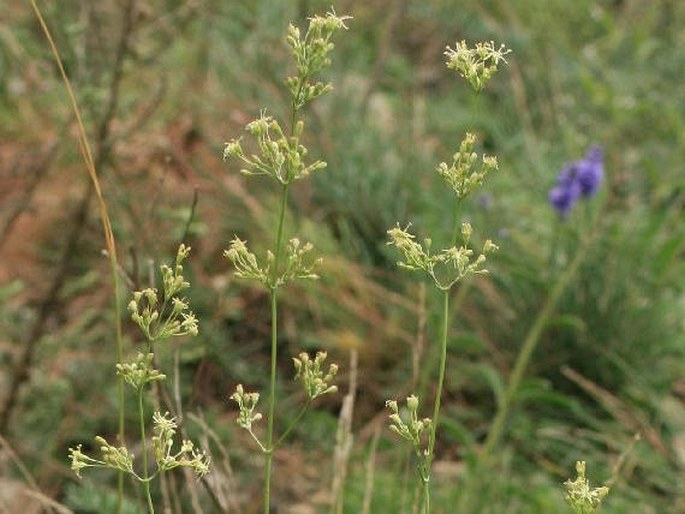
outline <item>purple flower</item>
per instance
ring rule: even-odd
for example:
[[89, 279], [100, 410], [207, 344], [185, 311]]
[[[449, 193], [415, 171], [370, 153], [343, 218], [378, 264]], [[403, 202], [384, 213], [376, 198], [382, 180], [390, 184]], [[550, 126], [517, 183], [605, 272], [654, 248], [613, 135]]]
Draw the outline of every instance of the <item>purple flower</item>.
[[585, 158], [576, 163], [576, 174], [577, 180], [580, 185], [581, 193], [582, 197], [591, 197], [596, 193], [603, 178], [603, 152], [600, 146], [594, 145], [587, 152]]
[[593, 145], [587, 152], [583, 159], [567, 163], [558, 175], [556, 185], [548, 194], [548, 199], [552, 207], [560, 214], [561, 218], [565, 219], [573, 206], [578, 199], [592, 197], [597, 191], [603, 178], [603, 150], [597, 145]]
[[568, 213], [579, 197], [581, 192], [580, 187], [577, 181], [571, 182], [566, 188], [562, 185], [558, 185], [549, 192], [548, 198], [551, 205], [560, 215], [564, 219], [567, 217]]
[[576, 162], [566, 163], [563, 169], [559, 173], [557, 180], [557, 186], [566, 189], [575, 187], [576, 183]]

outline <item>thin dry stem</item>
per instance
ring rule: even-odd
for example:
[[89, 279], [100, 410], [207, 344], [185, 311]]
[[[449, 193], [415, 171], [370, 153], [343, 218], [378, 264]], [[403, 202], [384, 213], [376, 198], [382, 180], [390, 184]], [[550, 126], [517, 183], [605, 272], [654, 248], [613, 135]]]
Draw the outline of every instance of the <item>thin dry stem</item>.
[[[120, 296], [118, 276], [118, 264], [115, 241], [109, 215], [100, 184], [95, 164], [83, 122], [80, 110], [69, 79], [66, 73], [58, 50], [55, 44], [49, 29], [35, 1], [31, 0], [31, 4], [48, 42], [69, 97], [72, 109], [77, 121], [80, 150], [85, 162], [88, 173], [95, 191], [106, 244], [107, 253], [109, 257], [114, 293], [116, 344], [117, 362], [121, 362], [123, 357], [122, 331], [120, 309]], [[119, 428], [118, 432], [120, 443], [124, 443], [124, 404], [123, 379], [119, 377], [118, 384], [119, 414]], [[107, 113], [111, 117], [115, 110], [120, 72], [116, 70], [110, 90], [111, 95]], [[126, 48], [128, 28], [124, 26], [124, 32], [117, 56], [117, 64], [121, 67]], [[119, 472], [118, 487], [118, 500], [117, 511], [121, 512], [123, 497], [123, 474]], [[108, 116], [104, 116], [100, 132], [100, 141], [104, 142], [109, 126]], [[128, 3], [130, 11], [133, 4], [132, 0]]]
[[334, 452], [333, 467], [334, 472], [331, 490], [332, 497], [331, 512], [335, 514], [342, 514], [344, 505], [344, 486], [347, 475], [349, 460], [353, 445], [352, 425], [358, 378], [358, 350], [354, 347], [350, 352], [350, 367], [349, 390], [343, 400], [338, 422], [338, 426], [336, 434], [336, 444]]
[[366, 473], [364, 494], [363, 501], [362, 514], [370, 514], [370, 512], [374, 489], [375, 475], [375, 469], [378, 444], [382, 430], [382, 425], [377, 424], [372, 439], [369, 454], [366, 463]]

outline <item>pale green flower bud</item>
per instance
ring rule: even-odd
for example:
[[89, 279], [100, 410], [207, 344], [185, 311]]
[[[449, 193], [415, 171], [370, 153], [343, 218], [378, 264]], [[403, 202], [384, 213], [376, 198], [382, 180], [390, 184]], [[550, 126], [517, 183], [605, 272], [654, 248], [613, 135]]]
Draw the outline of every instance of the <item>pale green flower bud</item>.
[[500, 248], [490, 240], [489, 239], [485, 241], [482, 252], [485, 255], [494, 251], [496, 251]]
[[416, 412], [418, 408], [419, 402], [418, 397], [414, 395], [412, 395], [407, 398], [407, 406], [410, 412]]
[[231, 157], [235, 157], [239, 158], [245, 156], [241, 145], [240, 138], [229, 141], [227, 143], [226, 141], [223, 153], [223, 159], [226, 160]]
[[471, 223], [463, 223], [462, 225], [461, 232], [465, 243], [468, 243], [472, 234], [472, 228], [470, 224]]

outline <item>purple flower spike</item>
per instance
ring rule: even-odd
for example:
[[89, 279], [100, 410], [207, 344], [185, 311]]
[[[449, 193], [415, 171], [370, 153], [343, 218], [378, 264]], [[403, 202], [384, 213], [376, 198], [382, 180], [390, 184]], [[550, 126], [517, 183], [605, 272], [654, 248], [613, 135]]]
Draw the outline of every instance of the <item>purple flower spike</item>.
[[567, 217], [568, 213], [573, 206], [580, 195], [580, 188], [577, 182], [571, 182], [568, 187], [566, 187], [559, 185], [553, 188], [549, 193], [548, 198], [551, 205], [560, 215], [564, 219]]
[[560, 215], [565, 220], [569, 212], [579, 198], [587, 198], [595, 195], [602, 181], [604, 173], [603, 152], [601, 146], [593, 145], [587, 152], [583, 159], [567, 163], [558, 175], [556, 185], [549, 193], [548, 198], [551, 205]]
[[597, 191], [603, 178], [603, 152], [600, 146], [594, 145], [588, 151], [584, 159], [578, 161], [576, 174], [577, 180], [580, 186], [581, 195], [584, 197], [592, 197]]
[[563, 169], [559, 173], [557, 180], [557, 186], [561, 188], [567, 189], [573, 187], [574, 183], [576, 183], [577, 171], [577, 162], [566, 163]]

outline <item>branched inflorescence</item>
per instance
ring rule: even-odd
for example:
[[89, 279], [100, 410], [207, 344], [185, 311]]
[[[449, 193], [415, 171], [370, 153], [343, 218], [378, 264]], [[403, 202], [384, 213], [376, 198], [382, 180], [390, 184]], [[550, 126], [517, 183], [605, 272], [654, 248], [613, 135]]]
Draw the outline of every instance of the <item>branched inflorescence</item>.
[[460, 144], [460, 150], [454, 154], [452, 164], [448, 166], [444, 161], [440, 163], [437, 168], [438, 174], [446, 181], [458, 198], [464, 198], [482, 184], [485, 178], [489, 173], [498, 169], [497, 157], [483, 155], [480, 166], [476, 168], [478, 156], [474, 149], [476, 142], [476, 136], [468, 132]]
[[287, 42], [290, 47], [298, 71], [297, 75], [288, 77], [285, 83], [292, 97], [293, 110], [297, 111], [310, 101], [333, 89], [331, 84], [318, 81], [312, 82], [312, 77], [325, 67], [329, 66], [331, 62], [329, 56], [330, 52], [334, 49], [334, 44], [331, 39], [335, 32], [347, 28], [344, 21], [352, 19], [348, 16], [337, 16], [333, 10], [323, 17], [317, 16], [310, 18], [309, 27], [303, 39], [299, 29], [290, 23], [288, 30]]
[[308, 151], [299, 141], [303, 131], [304, 125], [300, 120], [295, 126], [294, 134], [290, 137], [286, 136], [278, 121], [268, 115], [262, 110], [259, 118], [251, 122], [246, 126], [246, 130], [255, 138], [259, 149], [259, 154], [246, 154], [242, 146], [241, 139], [232, 140], [226, 143], [224, 151], [224, 160], [231, 157], [241, 160], [245, 166], [240, 171], [247, 175], [266, 175], [283, 185], [287, 185], [297, 180], [308, 177], [311, 173], [324, 169], [326, 165], [325, 161], [318, 160], [308, 164], [304, 161]]
[[140, 481], [151, 481], [159, 472], [166, 471], [179, 467], [190, 467], [199, 478], [209, 472], [210, 459], [205, 452], [197, 449], [191, 441], [183, 440], [179, 452], [172, 453], [173, 443], [173, 437], [176, 431], [176, 423], [174, 418], [169, 417], [168, 413], [162, 415], [156, 411], [153, 416], [153, 427], [155, 434], [152, 439], [157, 470], [154, 474], [144, 478], [137, 474], [133, 467], [134, 456], [125, 446], [117, 447], [112, 445], [99, 435], [94, 438], [101, 455], [100, 459], [93, 458], [83, 453], [80, 443], [76, 448], [70, 448], [71, 469], [81, 478], [81, 469], [92, 467], [107, 468], [124, 472]]
[[237, 403], [239, 408], [239, 416], [236, 423], [241, 427], [247, 430], [252, 430], [252, 424], [262, 419], [262, 414], [254, 412], [260, 396], [258, 392], [245, 392], [242, 384], [238, 384], [235, 391], [230, 398]]
[[160, 267], [163, 285], [163, 296], [160, 303], [157, 289], [149, 288], [133, 293], [133, 297], [128, 306], [132, 319], [140, 328], [150, 343], [160, 340], [187, 335], [196, 336], [198, 332], [198, 322], [193, 312], [189, 310], [188, 301], [177, 294], [191, 286], [183, 276], [183, 262], [190, 253], [190, 247], [180, 244], [175, 263], [173, 268], [165, 264]]
[[[330, 64], [329, 54], [334, 47], [331, 37], [340, 29], [346, 29], [345, 22], [349, 17], [340, 17], [332, 12], [323, 17], [315, 16], [310, 19], [309, 27], [303, 38], [298, 27], [290, 25], [287, 40], [296, 64], [297, 74], [286, 79], [286, 85], [292, 97], [292, 134], [288, 136], [278, 121], [262, 110], [258, 118], [246, 125], [245, 129], [256, 141], [258, 152], [247, 154], [243, 147], [241, 138], [231, 140], [225, 144], [224, 159], [233, 158], [240, 160], [244, 166], [240, 172], [249, 175], [265, 175], [286, 188], [292, 183], [326, 167], [325, 161], [306, 162], [307, 148], [300, 142], [304, 129], [304, 121], [296, 119], [295, 115], [304, 105], [332, 88], [330, 84], [313, 79], [314, 75]], [[260, 264], [255, 254], [249, 251], [246, 242], [235, 237], [224, 255], [233, 263], [237, 271], [236, 276], [255, 280], [273, 290], [295, 279], [315, 279], [314, 267], [319, 263], [319, 259], [310, 259], [308, 254], [313, 248], [310, 243], [302, 243], [296, 238], [290, 240], [286, 246], [284, 271], [274, 269], [278, 265], [274, 252], [269, 251], [264, 262]]]
[[311, 258], [309, 254], [314, 247], [311, 243], [302, 244], [297, 238], [291, 239], [287, 244], [285, 250], [285, 264], [278, 275], [274, 277], [275, 257], [273, 252], [267, 250], [266, 262], [260, 265], [255, 254], [249, 251], [246, 242], [236, 237], [231, 242], [228, 250], [224, 251], [224, 256], [231, 261], [236, 269], [236, 277], [254, 280], [261, 283], [271, 291], [297, 279], [304, 279], [315, 280], [319, 276], [313, 271], [321, 262], [321, 258]]
[[117, 374], [123, 377], [125, 382], [132, 386], [136, 391], [140, 391], [148, 384], [155, 381], [160, 381], [166, 379], [166, 376], [154, 368], [153, 364], [154, 354], [150, 353], [144, 354], [139, 352], [133, 361], [126, 363], [116, 363]]
[[100, 459], [95, 459], [83, 453], [81, 443], [75, 448], [69, 448], [69, 456], [71, 460], [71, 468], [78, 477], [81, 478], [81, 470], [90, 467], [105, 467], [116, 470], [119, 470], [137, 477], [133, 469], [133, 455], [129, 453], [126, 447], [115, 447], [111, 445], [102, 437], [96, 435], [95, 442], [99, 448], [102, 458]]
[[[487, 255], [498, 248], [490, 239], [486, 240], [479, 255], [469, 246], [472, 230], [470, 223], [463, 223], [461, 227], [462, 245], [448, 247], [431, 253], [432, 239], [426, 239], [422, 245], [416, 241], [415, 236], [408, 231], [408, 227], [403, 229], [398, 225], [388, 231], [389, 239], [388, 244], [395, 246], [404, 256], [405, 260], [398, 262], [398, 266], [411, 270], [422, 270], [428, 274], [438, 289], [445, 291], [449, 290], [461, 280], [472, 274], [484, 274], [488, 271], [483, 267]], [[478, 156], [475, 151], [476, 137], [468, 132], [460, 144], [460, 150], [454, 154], [451, 165], [441, 161], [437, 168], [437, 172], [449, 186], [458, 202], [469, 195], [481, 185], [488, 174], [499, 169], [496, 157], [483, 155], [478, 166]]]
[[577, 461], [576, 466], [577, 478], [574, 480], [568, 480], [564, 483], [566, 490], [565, 500], [577, 514], [593, 514], [599, 507], [602, 501], [609, 492], [609, 488], [605, 486], [590, 488], [589, 480], [585, 477], [586, 467], [585, 461]]
[[502, 62], [506, 63], [505, 56], [511, 52], [503, 44], [498, 47], [495, 46], [494, 42], [479, 42], [472, 48], [468, 47], [465, 41], [455, 43], [454, 49], [448, 46], [444, 54], [447, 58], [447, 67], [455, 70], [465, 79], [470, 83], [476, 93], [480, 93], [497, 70], [500, 63]]
[[155, 435], [152, 438], [153, 447], [155, 458], [159, 471], [167, 471], [179, 467], [188, 467], [192, 469], [199, 478], [205, 475], [209, 472], [209, 460], [204, 451], [197, 449], [192, 441], [188, 440], [182, 440], [181, 447], [175, 454], [173, 451], [173, 438], [177, 429], [177, 424], [175, 418], [170, 416], [168, 412], [163, 414], [155, 412], [153, 416], [153, 430]]
[[286, 79], [286, 85], [291, 95], [293, 112], [292, 135], [288, 138], [279, 122], [262, 110], [258, 119], [247, 124], [245, 128], [256, 140], [259, 154], [245, 154], [240, 138], [229, 141], [225, 144], [224, 159], [232, 157], [240, 160], [247, 166], [240, 171], [249, 175], [266, 175], [283, 185], [287, 185], [326, 167], [326, 162], [319, 160], [309, 164], [305, 163], [307, 149], [299, 143], [305, 126], [302, 120], [295, 121], [294, 115], [307, 103], [332, 89], [332, 84], [318, 81], [312, 82], [314, 75], [330, 64], [329, 53], [335, 48], [331, 38], [339, 29], [346, 29], [345, 21], [350, 18], [345, 16], [339, 17], [333, 11], [324, 17], [317, 16], [312, 17], [306, 35], [302, 37], [299, 29], [291, 24], [289, 27], [287, 40], [295, 60], [298, 73]]
[[139, 327], [147, 340], [149, 351], [145, 353], [139, 351], [133, 360], [116, 364], [116, 373], [137, 392], [139, 421], [141, 433], [142, 473], [137, 473], [134, 468], [134, 454], [124, 446], [114, 446], [101, 436], [96, 436], [95, 441], [100, 453], [100, 458], [93, 458], [82, 452], [82, 444], [69, 450], [72, 470], [80, 477], [83, 468], [94, 467], [109, 468], [129, 475], [145, 485], [149, 512], [154, 512], [149, 483], [160, 473], [179, 467], [189, 467], [199, 478], [209, 472], [210, 459], [204, 451], [198, 450], [191, 441], [183, 439], [179, 451], [173, 451], [173, 439], [177, 430], [176, 420], [167, 413], [154, 412], [152, 418], [154, 435], [152, 441], [156, 470], [150, 474], [147, 465], [147, 444], [145, 436], [145, 421], [143, 395], [146, 387], [153, 383], [165, 380], [166, 376], [154, 367], [153, 343], [165, 339], [187, 335], [194, 336], [198, 334], [198, 323], [185, 298], [179, 297], [179, 293], [190, 287], [183, 275], [183, 263], [191, 249], [182, 244], [178, 250], [174, 266], [162, 265], [160, 269], [163, 287], [163, 292], [161, 300], [155, 287], [134, 292], [129, 307], [131, 318]]
[[331, 384], [338, 371], [338, 366], [334, 363], [329, 365], [328, 371], [324, 374], [323, 365], [327, 357], [326, 352], [317, 352], [313, 361], [307, 353], [303, 352], [296, 358], [292, 358], [296, 372], [295, 380], [299, 380], [302, 384], [307, 395], [310, 401], [329, 393], [333, 393], [337, 392], [337, 386]]
[[428, 274], [437, 288], [443, 291], [448, 291], [458, 282], [469, 275], [476, 274], [485, 274], [489, 271], [483, 267], [486, 260], [486, 255], [499, 248], [489, 240], [484, 243], [481, 251], [478, 255], [468, 246], [472, 231], [470, 223], [463, 223], [462, 230], [463, 243], [460, 247], [454, 246], [441, 250], [436, 254], [431, 254], [431, 239], [425, 240], [423, 245], [417, 242], [414, 235], [399, 226], [388, 230], [390, 240], [388, 244], [395, 246], [403, 254], [405, 261], [398, 261], [398, 266], [410, 270], [421, 270]]
[[432, 425], [432, 421], [429, 417], [420, 419], [418, 415], [419, 405], [419, 400], [417, 396], [412, 395], [406, 398], [406, 419], [403, 419], [397, 401], [393, 400], [386, 401], [386, 406], [389, 410], [390, 430], [410, 443], [414, 450], [417, 460], [417, 466], [421, 477], [423, 481], [428, 481], [430, 476], [430, 464], [432, 457], [430, 453], [430, 444], [427, 439]]

